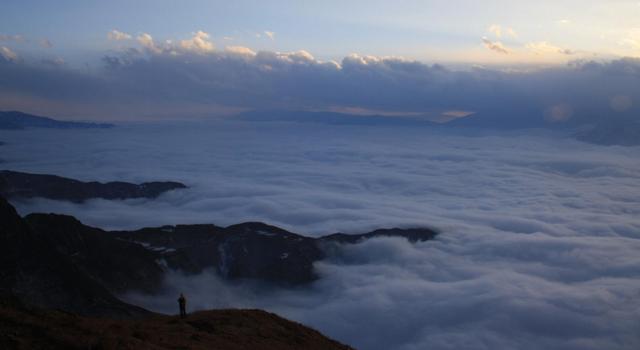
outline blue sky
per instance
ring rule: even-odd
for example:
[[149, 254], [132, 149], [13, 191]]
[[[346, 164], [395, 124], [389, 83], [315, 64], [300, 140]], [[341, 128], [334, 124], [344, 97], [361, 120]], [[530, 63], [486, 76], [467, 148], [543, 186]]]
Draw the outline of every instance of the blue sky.
[[[22, 1], [6, 1], [0, 4], [0, 34], [22, 36], [35, 42], [47, 38], [53, 45], [52, 52], [68, 61], [80, 61], [114, 47], [105, 34], [114, 29], [136, 36], [145, 32], [161, 40], [184, 38], [199, 30], [208, 33], [216, 46], [239, 45], [258, 50], [290, 51], [305, 50], [317, 57], [336, 60], [351, 53], [375, 55], [401, 56], [428, 62], [452, 63], [456, 62], [479, 63], [558, 63], [581, 57], [636, 56], [640, 54], [640, 1], [497, 1], [317, 1], [166, 1], [42, 1], [26, 0]], [[4, 42], [4, 46], [14, 51], [32, 54], [40, 49], [25, 44]], [[486, 49], [482, 37], [493, 43], [498, 42], [511, 53], [506, 54]], [[574, 55], [556, 54], [555, 48], [572, 51]], [[273, 40], [266, 36], [265, 31], [274, 32]]]

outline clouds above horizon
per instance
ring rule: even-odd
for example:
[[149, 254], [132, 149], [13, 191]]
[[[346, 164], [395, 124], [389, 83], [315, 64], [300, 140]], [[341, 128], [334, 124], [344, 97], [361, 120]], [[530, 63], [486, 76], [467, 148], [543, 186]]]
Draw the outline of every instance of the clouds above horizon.
[[128, 40], [132, 38], [130, 34], [119, 31], [115, 29], [107, 33], [108, 40], [113, 40], [117, 41]]
[[[459, 110], [476, 112], [474, 116], [493, 120], [489, 124], [540, 126], [546, 124], [548, 111], [559, 105], [570, 105], [573, 113], [566, 121], [573, 124], [637, 113], [640, 99], [640, 59], [627, 58], [605, 62], [577, 61], [565, 66], [531, 69], [510, 70], [476, 67], [466, 70], [453, 70], [437, 64], [432, 65], [404, 58], [351, 54], [338, 61], [318, 59], [305, 50], [290, 52], [256, 50], [240, 45], [226, 45], [218, 49], [208, 33], [198, 30], [185, 39], [159, 41], [146, 32], [136, 36], [113, 29], [108, 35], [109, 40], [126, 44], [105, 55], [97, 68], [86, 70], [50, 64], [23, 58], [5, 46], [0, 60], [0, 92], [0, 109], [18, 109], [55, 116], [88, 119], [141, 119], [161, 116], [177, 118], [181, 117], [228, 114], [249, 109], [326, 110], [377, 110], [386, 115], [426, 115], [436, 111]], [[566, 55], [572, 52], [545, 42], [529, 44], [528, 49], [542, 54], [549, 52]], [[623, 113], [610, 107], [610, 99], [623, 95], [636, 103]], [[506, 55], [512, 52], [502, 44], [485, 38], [483, 43], [490, 49]]]

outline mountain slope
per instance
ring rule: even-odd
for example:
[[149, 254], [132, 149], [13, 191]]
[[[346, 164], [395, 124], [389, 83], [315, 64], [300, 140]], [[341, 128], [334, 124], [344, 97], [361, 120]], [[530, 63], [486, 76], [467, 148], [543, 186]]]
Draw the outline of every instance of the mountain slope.
[[26, 303], [46, 308], [55, 308], [87, 315], [108, 315], [114, 317], [134, 317], [149, 314], [146, 310], [125, 303], [116, 298], [102, 285], [85, 273], [66, 256], [51, 247], [47, 240], [42, 238], [29, 227], [10, 204], [0, 196], [0, 296], [14, 296]]
[[157, 315], [135, 320], [121, 320], [90, 318], [60, 312], [39, 310], [25, 307], [13, 299], [0, 299], [0, 349], [105, 349], [166, 349], [283, 350], [293, 349], [324, 350], [347, 350], [352, 348], [325, 337], [321, 333], [297, 323], [286, 320], [274, 314], [258, 310], [220, 310], [196, 312], [183, 320], [175, 316], [163, 316]]

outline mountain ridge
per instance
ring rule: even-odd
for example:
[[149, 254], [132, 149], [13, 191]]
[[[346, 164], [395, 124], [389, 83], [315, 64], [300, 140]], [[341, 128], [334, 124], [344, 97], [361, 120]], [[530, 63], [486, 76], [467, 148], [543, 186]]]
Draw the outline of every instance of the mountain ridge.
[[26, 173], [8, 170], [0, 170], [0, 195], [9, 198], [14, 198], [18, 197], [27, 198], [39, 197], [57, 200], [65, 200], [78, 203], [93, 198], [109, 199], [154, 198], [167, 191], [187, 188], [187, 186], [179, 182], [169, 181], [158, 181], [136, 184], [120, 181], [115, 181], [103, 183], [94, 181], [85, 182], [55, 175]]
[[28, 128], [46, 128], [69, 129], [79, 128], [82, 129], [96, 129], [94, 128], [102, 129], [115, 127], [113, 124], [70, 121], [57, 120], [52, 118], [34, 115], [18, 111], [0, 111], [0, 129], [15, 130], [22, 130]]
[[437, 232], [427, 228], [378, 230], [358, 235], [335, 234], [316, 238], [305, 236], [263, 223], [250, 222], [222, 227], [214, 225], [182, 225], [145, 228], [133, 231], [108, 231], [85, 225], [75, 218], [67, 215], [34, 213], [21, 218], [10, 203], [0, 196], [0, 295], [12, 295], [27, 303], [46, 308], [53, 308], [90, 316], [105, 316], [124, 318], [141, 317], [151, 312], [123, 302], [114, 296], [133, 291], [149, 295], [163, 292], [164, 277], [171, 269], [193, 276], [211, 268], [224, 280], [253, 280], [283, 288], [309, 285], [319, 278], [314, 269], [314, 264], [326, 258], [346, 244], [357, 244], [367, 239], [390, 236], [407, 239], [411, 242], [427, 241], [436, 237]]

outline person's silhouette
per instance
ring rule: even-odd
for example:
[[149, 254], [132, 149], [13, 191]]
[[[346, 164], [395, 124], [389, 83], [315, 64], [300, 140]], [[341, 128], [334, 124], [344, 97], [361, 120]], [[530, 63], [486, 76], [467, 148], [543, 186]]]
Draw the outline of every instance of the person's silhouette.
[[178, 301], [180, 312], [180, 316], [181, 318], [185, 318], [186, 316], [186, 299], [182, 293], [181, 292], [179, 299], [178, 297]]

